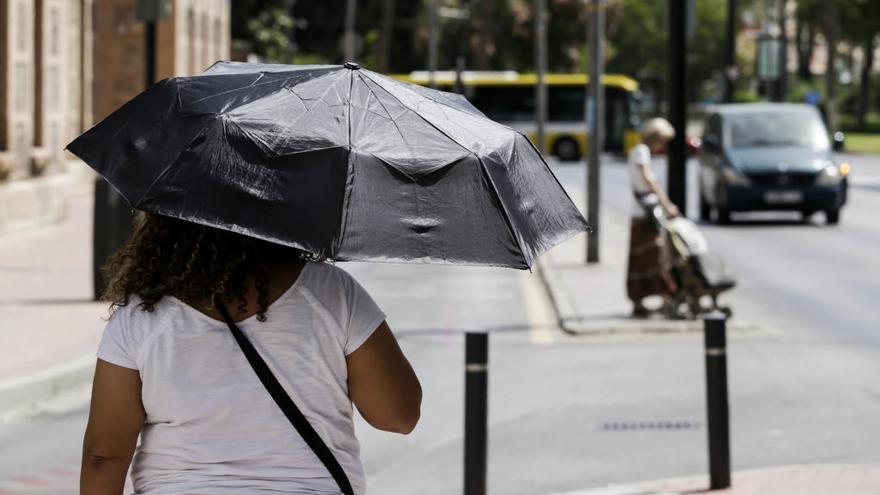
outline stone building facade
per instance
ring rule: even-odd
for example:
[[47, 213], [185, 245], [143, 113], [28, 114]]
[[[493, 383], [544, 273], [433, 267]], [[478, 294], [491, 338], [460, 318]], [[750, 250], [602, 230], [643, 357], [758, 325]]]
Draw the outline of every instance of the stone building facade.
[[[144, 89], [145, 69], [144, 24], [137, 19], [136, 0], [0, 0], [0, 233], [26, 224], [43, 223], [63, 215], [66, 204], [63, 188], [77, 176], [81, 182], [90, 178], [87, 168], [62, 149], [73, 138]], [[156, 25], [156, 79], [178, 75], [189, 75], [199, 72], [218, 59], [228, 58], [230, 41], [230, 0], [170, 0], [171, 16]]]
[[[93, 0], [103, 7], [94, 11], [95, 37], [95, 73], [101, 75], [94, 81], [95, 95], [100, 95], [94, 102], [95, 119], [100, 120], [141, 91], [143, 87], [144, 73], [144, 28], [142, 23], [138, 22], [132, 0]], [[173, 0], [170, 17], [157, 24], [156, 69], [157, 80], [173, 76], [191, 75], [200, 72], [216, 61], [229, 58], [230, 34], [230, 0]]]

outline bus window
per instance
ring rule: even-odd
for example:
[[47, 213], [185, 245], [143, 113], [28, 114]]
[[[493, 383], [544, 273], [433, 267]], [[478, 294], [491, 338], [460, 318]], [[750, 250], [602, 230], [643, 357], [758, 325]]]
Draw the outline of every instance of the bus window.
[[504, 87], [490, 86], [474, 86], [471, 103], [492, 119], [501, 122], [517, 122], [534, 120], [535, 110], [534, 88], [530, 86], [508, 86]]
[[558, 122], [582, 122], [584, 119], [584, 87], [579, 85], [575, 86], [559, 86], [548, 86], [548, 120]]

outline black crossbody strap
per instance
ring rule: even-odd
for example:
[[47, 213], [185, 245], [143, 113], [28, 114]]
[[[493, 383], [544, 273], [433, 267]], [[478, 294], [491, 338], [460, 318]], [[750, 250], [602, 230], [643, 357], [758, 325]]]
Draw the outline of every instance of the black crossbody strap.
[[343, 469], [331, 451], [280, 384], [258, 352], [231, 318], [224, 304], [216, 304], [215, 307], [220, 311], [236, 341], [253, 369], [268, 392], [293, 426], [327, 469], [335, 480], [344, 495], [354, 495], [353, 489]]

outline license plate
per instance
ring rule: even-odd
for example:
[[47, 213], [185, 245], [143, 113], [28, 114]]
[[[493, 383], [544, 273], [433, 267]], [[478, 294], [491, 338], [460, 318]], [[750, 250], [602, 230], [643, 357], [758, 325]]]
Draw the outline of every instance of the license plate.
[[801, 203], [803, 200], [803, 194], [801, 191], [793, 190], [781, 190], [777, 191], [769, 191], [765, 192], [764, 197], [765, 201], [769, 204], [792, 204]]

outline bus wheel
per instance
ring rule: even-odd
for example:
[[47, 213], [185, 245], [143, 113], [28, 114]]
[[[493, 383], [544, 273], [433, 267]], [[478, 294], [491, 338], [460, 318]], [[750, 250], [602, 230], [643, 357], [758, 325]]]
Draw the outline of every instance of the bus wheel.
[[560, 138], [554, 143], [553, 152], [561, 161], [572, 161], [578, 159], [580, 156], [580, 151], [577, 143], [574, 139], [568, 138]]

